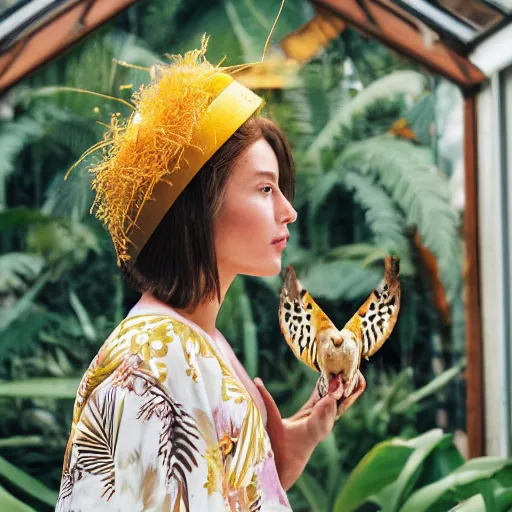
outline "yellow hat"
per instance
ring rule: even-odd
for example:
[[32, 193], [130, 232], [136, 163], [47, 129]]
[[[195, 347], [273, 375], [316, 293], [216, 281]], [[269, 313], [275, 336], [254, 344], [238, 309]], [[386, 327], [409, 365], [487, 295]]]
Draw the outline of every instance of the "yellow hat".
[[237, 129], [264, 105], [264, 100], [233, 79], [229, 72], [230, 68], [221, 68], [208, 62], [205, 56], [208, 40], [203, 38], [201, 49], [188, 52], [183, 56], [173, 56], [171, 64], [157, 64], [150, 69], [151, 83], [140, 88], [132, 97], [134, 110], [127, 120], [122, 120], [119, 114], [114, 114], [102, 141], [86, 152], [80, 160], [98, 149], [102, 149], [103, 155], [102, 161], [89, 169], [94, 175], [92, 184], [97, 196], [91, 210], [107, 225], [114, 244], [118, 261], [134, 261], [172, 204], [200, 169]]

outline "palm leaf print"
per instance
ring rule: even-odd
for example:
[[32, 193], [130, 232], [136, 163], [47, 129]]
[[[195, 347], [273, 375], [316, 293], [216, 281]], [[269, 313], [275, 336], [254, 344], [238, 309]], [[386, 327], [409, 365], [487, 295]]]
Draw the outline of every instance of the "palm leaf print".
[[81, 420], [77, 426], [77, 434], [75, 440], [75, 445], [78, 451], [78, 459], [77, 463], [82, 470], [94, 475], [102, 475], [104, 484], [102, 496], [109, 500], [115, 492], [115, 455], [121, 410], [116, 418], [116, 404], [117, 388], [109, 387], [105, 390], [99, 388], [92, 394], [87, 407], [83, 412]]
[[173, 400], [157, 379], [143, 371], [134, 369], [131, 374], [144, 382], [141, 396], [149, 397], [139, 410], [137, 418], [147, 422], [153, 415], [157, 417], [161, 423], [158, 454], [162, 459], [166, 472], [167, 481], [175, 480], [178, 485], [178, 493], [187, 511], [189, 510], [188, 497], [187, 474], [191, 472], [198, 464], [196, 457], [199, 453], [196, 442], [200, 437], [198, 428], [193, 417], [188, 414], [180, 403]]

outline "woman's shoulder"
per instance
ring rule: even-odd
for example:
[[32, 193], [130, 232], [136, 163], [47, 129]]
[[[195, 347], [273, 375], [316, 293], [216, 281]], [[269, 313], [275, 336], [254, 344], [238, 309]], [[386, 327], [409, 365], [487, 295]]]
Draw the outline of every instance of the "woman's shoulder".
[[[153, 314], [144, 314], [125, 318], [118, 326], [110, 338], [110, 345], [122, 347], [119, 352], [123, 357], [136, 355], [144, 363], [149, 363], [154, 360], [162, 365], [167, 364], [177, 365], [181, 364], [187, 366], [187, 374], [197, 381], [198, 373], [198, 359], [213, 359], [219, 362], [218, 356], [209, 340], [199, 330], [180, 320], [169, 315]], [[106, 352], [110, 353], [111, 349], [107, 348]], [[154, 368], [154, 364], [149, 366]]]
[[147, 375], [155, 378], [164, 386], [170, 385], [172, 381], [181, 388], [186, 387], [187, 381], [199, 384], [222, 374], [222, 365], [205, 337], [194, 328], [170, 316], [154, 314], [145, 314], [126, 318], [118, 324], [102, 346], [83, 377], [78, 391], [77, 402], [78, 407], [83, 406], [95, 389], [107, 380], [116, 382], [136, 371], [143, 371]]

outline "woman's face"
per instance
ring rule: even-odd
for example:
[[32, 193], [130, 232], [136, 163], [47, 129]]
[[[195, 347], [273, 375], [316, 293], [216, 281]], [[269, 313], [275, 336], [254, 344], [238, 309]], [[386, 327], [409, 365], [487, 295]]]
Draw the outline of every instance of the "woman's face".
[[275, 275], [280, 272], [282, 255], [289, 235], [287, 225], [295, 221], [298, 215], [290, 203], [278, 188], [279, 170], [277, 157], [268, 142], [262, 138], [251, 145], [237, 161], [227, 182], [224, 200], [214, 222], [216, 255], [220, 274], [230, 275], [243, 274], [263, 277]]

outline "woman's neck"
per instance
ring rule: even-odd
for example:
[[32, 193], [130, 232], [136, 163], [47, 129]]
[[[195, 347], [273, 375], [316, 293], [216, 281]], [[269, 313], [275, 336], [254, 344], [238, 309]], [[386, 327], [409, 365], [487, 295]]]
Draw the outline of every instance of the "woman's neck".
[[143, 293], [136, 306], [137, 309], [149, 311], [156, 308], [160, 310], [163, 309], [170, 309], [178, 313], [198, 326], [213, 338], [215, 337], [216, 325], [216, 320], [221, 306], [228, 289], [233, 279], [226, 280], [221, 278], [221, 301], [219, 302], [217, 298], [214, 300], [201, 302], [195, 309], [181, 308], [172, 308], [168, 305], [155, 297], [149, 292]]

